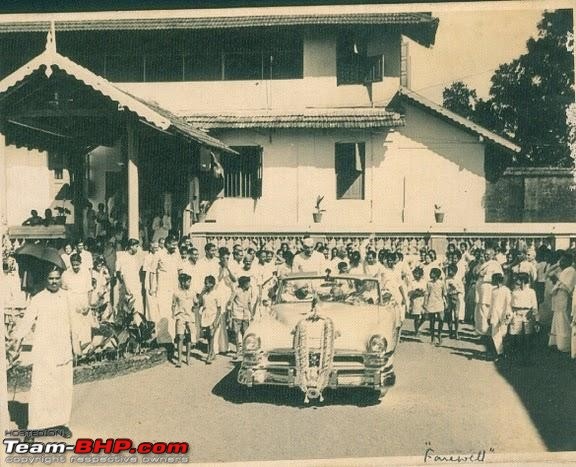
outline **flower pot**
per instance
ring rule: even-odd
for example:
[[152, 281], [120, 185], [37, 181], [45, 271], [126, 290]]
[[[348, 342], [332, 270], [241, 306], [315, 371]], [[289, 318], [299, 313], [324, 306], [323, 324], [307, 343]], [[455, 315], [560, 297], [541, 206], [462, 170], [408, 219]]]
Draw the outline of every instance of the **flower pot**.
[[57, 225], [65, 225], [67, 217], [65, 216], [55, 216], [54, 219], [54, 223]]
[[436, 223], [443, 223], [444, 219], [445, 212], [435, 212], [435, 219]]
[[200, 213], [199, 215], [198, 213], [198, 218], [197, 222], [199, 223], [207, 221], [206, 220], [207, 214], [205, 213]]
[[313, 214], [313, 218], [315, 223], [320, 223], [322, 219], [323, 213], [321, 212], [314, 212]]

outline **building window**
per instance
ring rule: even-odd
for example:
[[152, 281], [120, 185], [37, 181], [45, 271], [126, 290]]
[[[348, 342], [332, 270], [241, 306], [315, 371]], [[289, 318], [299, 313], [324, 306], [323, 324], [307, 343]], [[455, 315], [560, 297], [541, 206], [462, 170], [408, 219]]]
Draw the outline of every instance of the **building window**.
[[345, 35], [338, 38], [337, 49], [337, 85], [360, 84], [382, 81], [384, 74], [384, 58], [382, 55], [368, 56], [365, 44], [349, 35]]
[[337, 143], [335, 147], [336, 194], [337, 199], [364, 199], [365, 169], [365, 143]]
[[54, 169], [53, 174], [54, 172], [54, 179], [57, 180], [62, 180], [63, 178], [63, 169], [59, 168], [61, 169]]
[[262, 195], [262, 147], [258, 146], [236, 146], [231, 148], [238, 152], [238, 155], [230, 154], [223, 154], [221, 157], [221, 163], [224, 170], [224, 196], [234, 198], [260, 198]]

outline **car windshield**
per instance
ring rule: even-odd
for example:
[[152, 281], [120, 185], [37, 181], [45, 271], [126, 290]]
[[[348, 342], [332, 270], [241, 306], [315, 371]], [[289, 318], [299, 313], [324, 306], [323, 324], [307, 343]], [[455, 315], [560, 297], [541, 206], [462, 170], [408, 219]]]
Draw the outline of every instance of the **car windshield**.
[[317, 278], [292, 278], [281, 281], [278, 293], [277, 303], [291, 303], [310, 302], [315, 298], [322, 302], [338, 302], [353, 305], [379, 304], [380, 300], [379, 284], [377, 280], [373, 279], [344, 278], [340, 277], [334, 278], [319, 277]]

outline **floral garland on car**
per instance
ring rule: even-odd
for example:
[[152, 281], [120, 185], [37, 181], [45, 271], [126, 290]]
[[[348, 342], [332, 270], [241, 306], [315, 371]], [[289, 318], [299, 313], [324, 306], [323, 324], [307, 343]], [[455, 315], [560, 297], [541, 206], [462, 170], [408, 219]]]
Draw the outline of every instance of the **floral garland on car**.
[[[329, 318], [322, 317], [317, 314], [316, 302], [313, 300], [312, 310], [310, 315], [303, 319], [296, 325], [294, 343], [296, 362], [296, 373], [295, 377], [296, 383], [305, 394], [304, 402], [308, 403], [310, 399], [315, 399], [319, 398], [321, 403], [324, 399], [322, 393], [328, 384], [333, 365], [334, 349], [334, 341], [335, 337], [333, 321]], [[323, 325], [321, 337], [321, 345], [319, 355], [319, 359], [311, 364], [311, 360], [315, 356], [310, 351], [308, 338], [310, 325], [319, 321], [323, 321]]]

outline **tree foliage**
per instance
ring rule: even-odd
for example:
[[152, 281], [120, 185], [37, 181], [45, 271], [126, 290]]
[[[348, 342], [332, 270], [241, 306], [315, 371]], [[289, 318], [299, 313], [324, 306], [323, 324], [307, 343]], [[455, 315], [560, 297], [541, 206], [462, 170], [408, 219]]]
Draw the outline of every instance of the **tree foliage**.
[[539, 24], [537, 38], [530, 38], [527, 43], [527, 52], [508, 63], [503, 64], [497, 69], [492, 77], [489, 97], [485, 100], [476, 98], [475, 90], [469, 88], [463, 83], [457, 81], [443, 91], [444, 106], [516, 142], [522, 149], [522, 154], [516, 162], [526, 165], [553, 166], [571, 166], [573, 161], [570, 155], [566, 117], [566, 109], [574, 100], [574, 58], [571, 50], [573, 43], [573, 30], [572, 10], [545, 11]]

